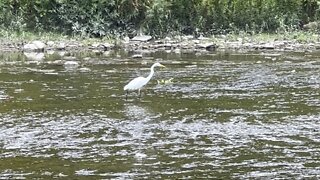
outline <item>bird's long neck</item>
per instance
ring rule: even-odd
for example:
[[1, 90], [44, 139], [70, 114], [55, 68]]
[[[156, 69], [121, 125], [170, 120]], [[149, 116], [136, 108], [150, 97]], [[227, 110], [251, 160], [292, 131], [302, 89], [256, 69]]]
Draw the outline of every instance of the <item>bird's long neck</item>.
[[147, 77], [148, 82], [152, 77], [154, 73], [154, 64], [150, 69], [150, 73]]

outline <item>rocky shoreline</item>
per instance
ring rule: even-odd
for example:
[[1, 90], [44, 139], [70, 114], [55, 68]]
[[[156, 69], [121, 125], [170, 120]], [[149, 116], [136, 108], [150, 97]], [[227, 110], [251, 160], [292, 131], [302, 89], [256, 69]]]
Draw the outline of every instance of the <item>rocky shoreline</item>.
[[[297, 40], [272, 40], [258, 41], [247, 38], [238, 38], [235, 40], [228, 39], [223, 36], [212, 38], [201, 37], [195, 38], [192, 36], [180, 36], [173, 38], [155, 39], [150, 36], [137, 36], [131, 39], [127, 38], [121, 40], [115, 41], [111, 43], [107, 42], [98, 41], [91, 43], [84, 43], [80, 41], [73, 40], [67, 41], [45, 41], [37, 40], [26, 43], [12, 43], [8, 42], [4, 43], [0, 43], [0, 51], [11, 51], [34, 52], [61, 51], [106, 51], [118, 49], [122, 49], [128, 51], [146, 51], [150, 52], [159, 51], [188, 52], [224, 51], [227, 50], [245, 50], [249, 51], [254, 50], [289, 51], [309, 51], [320, 50], [320, 41], [318, 41], [318, 36], [313, 42], [300, 42]], [[136, 58], [141, 57], [137, 55]]]

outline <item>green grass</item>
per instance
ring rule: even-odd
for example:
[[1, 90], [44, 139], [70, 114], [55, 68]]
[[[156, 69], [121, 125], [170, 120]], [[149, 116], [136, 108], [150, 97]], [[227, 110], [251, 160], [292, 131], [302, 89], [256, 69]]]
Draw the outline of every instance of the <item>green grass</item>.
[[16, 31], [14, 32], [2, 29], [0, 29], [0, 43], [11, 43], [30, 42], [36, 40], [45, 41], [43, 42], [52, 41], [75, 41], [80, 42], [85, 45], [86, 45], [98, 42], [113, 42], [114, 38], [107, 36], [103, 38], [97, 38], [85, 37], [78, 35], [71, 35], [73, 36], [58, 33], [50, 32], [30, 32], [26, 31], [18, 32]]

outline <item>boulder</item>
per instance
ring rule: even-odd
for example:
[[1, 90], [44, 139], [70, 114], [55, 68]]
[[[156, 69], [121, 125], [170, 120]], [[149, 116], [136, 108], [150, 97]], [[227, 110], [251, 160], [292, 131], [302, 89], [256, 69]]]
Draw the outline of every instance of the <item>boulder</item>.
[[44, 43], [41, 41], [33, 41], [33, 42], [26, 44], [23, 46], [23, 51], [30, 51], [28, 52], [33, 51], [44, 51], [45, 46], [46, 47], [45, 43]]
[[215, 50], [217, 46], [213, 42], [209, 42], [207, 43], [201, 43], [197, 44], [197, 46], [196, 47], [200, 49], [204, 49], [208, 50], [212, 51], [210, 50]]
[[123, 38], [123, 43], [128, 44], [130, 42], [130, 38], [127, 36]]
[[37, 50], [42, 50], [43, 51], [46, 46], [46, 44], [41, 41], [33, 41], [32, 44], [34, 44], [36, 46]]
[[271, 50], [275, 49], [275, 45], [272, 43], [268, 43], [261, 45], [261, 47], [259, 48], [264, 49]]
[[140, 36], [136, 36], [131, 39], [133, 41], [137, 41], [146, 42], [152, 39], [152, 36], [146, 35], [138, 35]]
[[103, 50], [109, 50], [113, 48], [113, 44], [108, 43], [104, 43], [100, 45], [105, 49]]
[[53, 47], [55, 43], [52, 41], [48, 41], [47, 44], [49, 47]]
[[318, 28], [319, 30], [320, 24], [319, 26], [320, 23], [317, 21], [313, 21], [315, 22], [310, 22], [306, 24], [303, 25], [303, 27], [305, 30], [316, 31]]
[[57, 44], [57, 49], [60, 50], [64, 50], [66, 48], [66, 44], [63, 42], [59, 42], [61, 43]]
[[92, 48], [96, 49], [97, 47], [98, 49], [100, 45], [101, 44], [96, 42], [92, 44], [91, 47]]
[[24, 54], [28, 60], [36, 61], [40, 61], [44, 59], [45, 57], [44, 53], [38, 52], [24, 52]]
[[173, 49], [172, 48], [172, 44], [171, 43], [167, 43], [163, 45], [166, 51], [167, 50]]
[[36, 45], [35, 45], [31, 43], [27, 43], [29, 44], [25, 44], [23, 47], [23, 51], [36, 51], [37, 49]]

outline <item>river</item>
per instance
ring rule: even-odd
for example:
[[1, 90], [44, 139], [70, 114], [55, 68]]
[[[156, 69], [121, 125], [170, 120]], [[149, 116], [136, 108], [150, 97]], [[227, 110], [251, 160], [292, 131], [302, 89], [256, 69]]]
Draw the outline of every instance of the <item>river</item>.
[[[132, 53], [118, 51], [102, 52], [75, 52], [38, 54], [34, 57], [29, 54], [4, 52], [0, 53], [0, 179], [62, 178], [73, 179], [246, 179], [254, 178], [315, 179], [320, 177], [320, 52], [234, 52], [207, 52], [201, 53], [185, 52], [157, 52], [144, 54], [141, 59], [132, 58]], [[167, 68], [156, 68], [155, 76], [143, 90], [141, 99], [135, 92], [130, 92], [127, 101], [123, 87], [129, 80], [140, 75], [147, 76], [151, 65], [156, 61], [161, 62]]]

